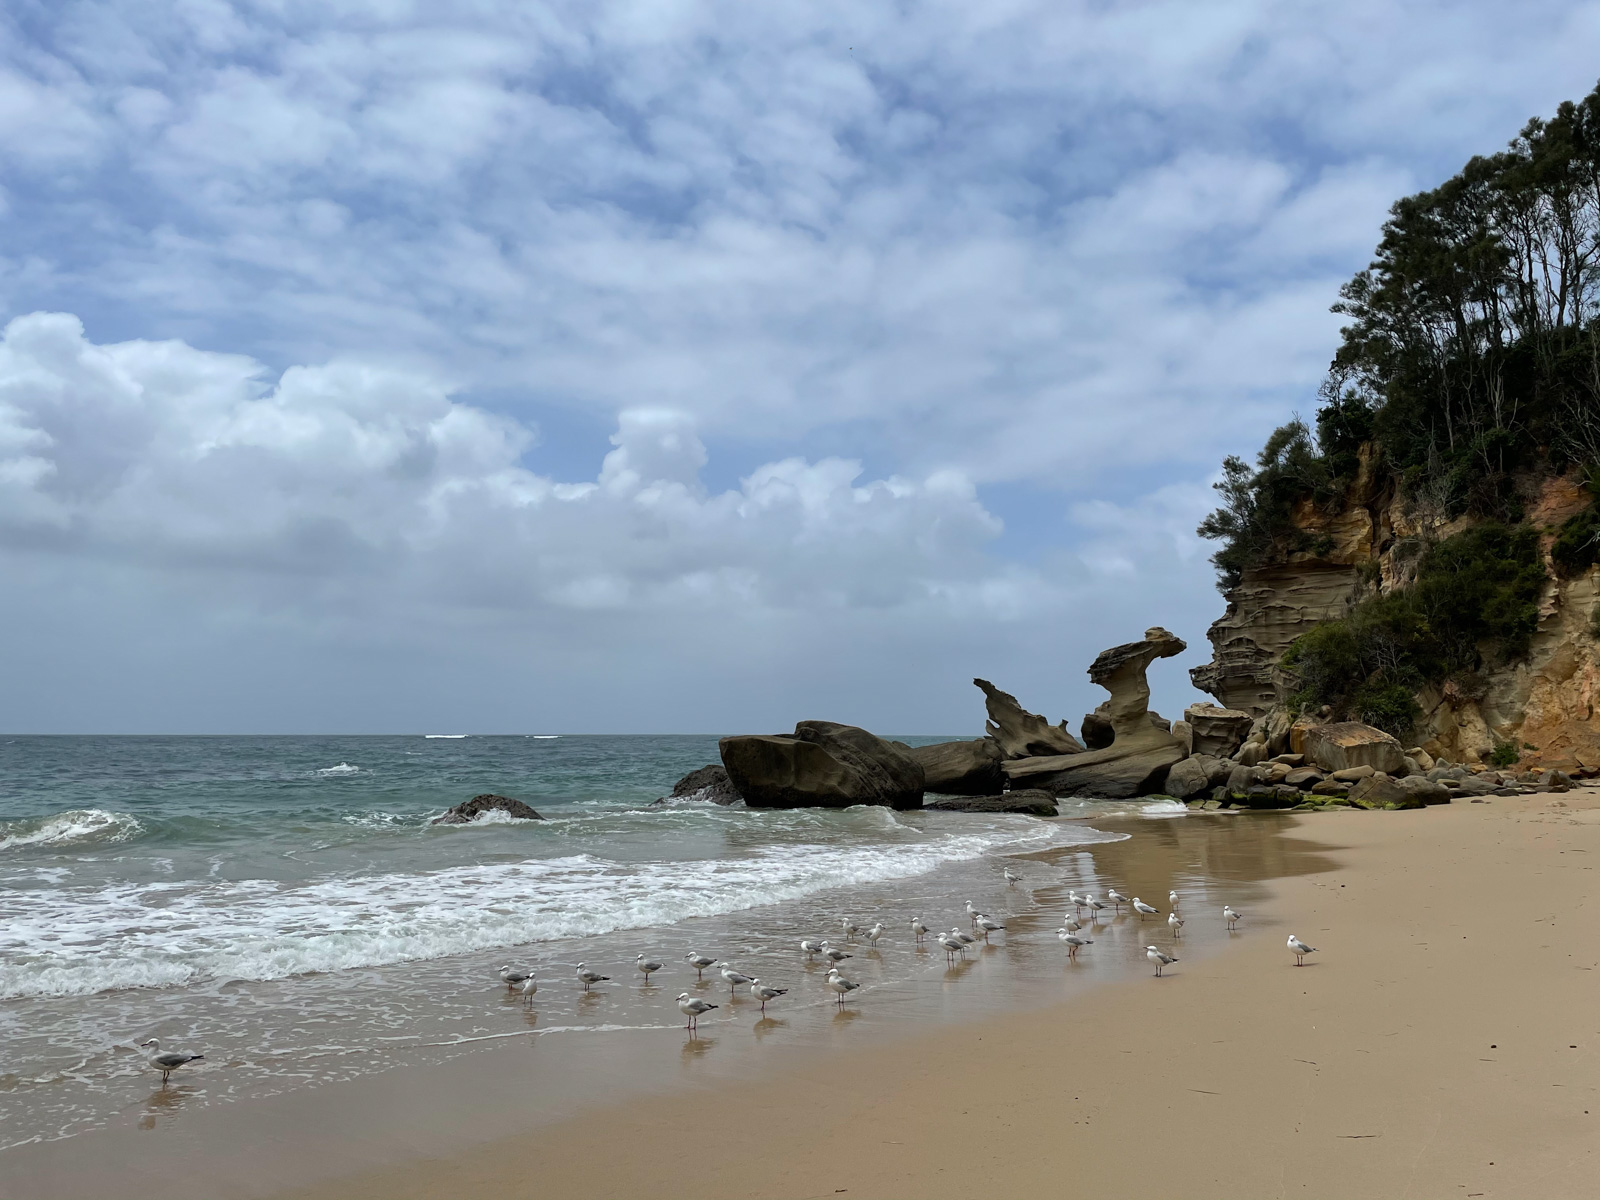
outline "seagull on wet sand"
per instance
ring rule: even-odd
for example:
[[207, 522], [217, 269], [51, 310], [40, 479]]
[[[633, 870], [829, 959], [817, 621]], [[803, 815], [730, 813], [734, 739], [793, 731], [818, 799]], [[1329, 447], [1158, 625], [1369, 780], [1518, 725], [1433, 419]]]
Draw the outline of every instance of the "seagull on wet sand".
[[835, 991], [838, 1007], [843, 1009], [845, 997], [851, 992], [860, 988], [861, 984], [847, 979], [839, 973], [838, 968], [831, 968], [826, 979], [826, 986]]
[[691, 1031], [697, 1028], [699, 1017], [719, 1006], [700, 999], [691, 997], [688, 993], [682, 993], [677, 999], [677, 1005], [681, 1012], [688, 1017], [688, 1023], [686, 1027]]
[[1069, 959], [1075, 959], [1079, 949], [1083, 946], [1093, 944], [1093, 939], [1081, 936], [1065, 928], [1061, 928], [1056, 931], [1059, 939], [1068, 946]]
[[820, 953], [831, 962], [835, 964], [854, 956], [842, 950], [832, 947], [828, 941], [824, 940], [820, 945]]
[[1075, 915], [1081, 915], [1083, 904], [1083, 899], [1077, 894], [1075, 890], [1069, 890], [1068, 901], [1073, 907]]
[[842, 918], [840, 924], [844, 935], [847, 939], [856, 936], [860, 933], [859, 927], [853, 923], [847, 918]]
[[766, 1003], [787, 994], [788, 989], [772, 987], [764, 984], [758, 979], [751, 981], [750, 990], [752, 995], [760, 1001], [762, 1015], [764, 1013]]
[[1160, 977], [1163, 972], [1163, 967], [1178, 961], [1176, 957], [1164, 953], [1157, 947], [1152, 945], [1146, 948], [1146, 958], [1155, 965], [1155, 976]]
[[585, 964], [580, 962], [576, 967], [576, 976], [583, 985], [583, 990], [588, 991], [592, 984], [609, 981], [610, 977], [588, 969]]
[[1303, 965], [1305, 955], [1317, 952], [1315, 947], [1310, 946], [1291, 933], [1287, 939], [1287, 948], [1296, 955], [1296, 966]]
[[1082, 929], [1083, 925], [1074, 914], [1069, 913], [1065, 915], [1064, 919], [1065, 927], [1069, 932], [1076, 932]]
[[1128, 897], [1120, 893], [1113, 888], [1108, 891], [1108, 897], [1113, 903], [1115, 912], [1120, 913], [1120, 904], [1128, 901]]
[[1021, 881], [1022, 876], [1014, 871], [1009, 866], [1003, 869], [1003, 877], [1009, 886], [1014, 886]]
[[1135, 897], [1132, 902], [1135, 909], [1140, 915], [1141, 920], [1148, 915], [1159, 915], [1159, 910], [1145, 903], [1140, 898]]
[[736, 987], [750, 984], [755, 982], [754, 978], [746, 975], [729, 966], [724, 965], [719, 972], [723, 979], [730, 985], [730, 996], [732, 996]]
[[947, 952], [947, 962], [952, 963], [958, 954], [964, 954], [965, 947], [959, 940], [949, 933], [940, 933], [936, 939]]
[[813, 959], [816, 954], [824, 950], [826, 943], [810, 939], [803, 939], [799, 944], [800, 948], [806, 955], [808, 960]]
[[1222, 914], [1224, 917], [1227, 929], [1234, 930], [1241, 916], [1229, 906], [1225, 905]]
[[970, 900], [965, 901], [965, 909], [971, 923], [976, 924], [976, 920], [979, 913]]
[[962, 931], [957, 928], [953, 928], [951, 934], [965, 947], [975, 944], [979, 939]]
[[531, 974], [522, 983], [519, 988], [523, 997], [523, 1004], [531, 1006], [538, 989], [534, 978]]
[[152, 1038], [141, 1044], [141, 1048], [148, 1050], [147, 1061], [150, 1067], [161, 1072], [164, 1087], [171, 1073], [186, 1064], [204, 1058], [204, 1054], [189, 1054], [181, 1052], [161, 1052], [159, 1039]]
[[499, 976], [506, 984], [509, 991], [514, 990], [516, 986], [520, 984], [529, 977], [530, 972], [506, 964], [499, 968]]
[[885, 931], [885, 926], [880, 922], [876, 922], [871, 928], [867, 930], [865, 936], [869, 945], [875, 946], [878, 940]]
[[1175, 890], [1171, 890], [1168, 897], [1170, 907], [1175, 910], [1179, 907], [1179, 893]]
[[1168, 914], [1167, 922], [1174, 938], [1181, 937], [1181, 931], [1185, 921], [1175, 911]]
[[1082, 904], [1090, 910], [1091, 921], [1096, 920], [1099, 914], [1107, 905], [1098, 900], [1091, 894], [1087, 894], [1082, 897]]
[[637, 969], [644, 974], [645, 984], [648, 985], [650, 974], [663, 969], [665, 964], [660, 961], [648, 960], [641, 953], [636, 960]]
[[703, 978], [703, 970], [712, 966], [718, 961], [716, 957], [699, 952], [691, 952], [685, 956], [685, 960], [697, 970], [697, 979]]
[[930, 931], [923, 921], [921, 917], [917, 916], [912, 919], [911, 924], [911, 929], [914, 935], [914, 941], [919, 942], [924, 940]]
[[977, 927], [982, 931], [983, 941], [988, 942], [990, 933], [1005, 930], [1005, 925], [984, 914], [979, 914], [977, 920]]

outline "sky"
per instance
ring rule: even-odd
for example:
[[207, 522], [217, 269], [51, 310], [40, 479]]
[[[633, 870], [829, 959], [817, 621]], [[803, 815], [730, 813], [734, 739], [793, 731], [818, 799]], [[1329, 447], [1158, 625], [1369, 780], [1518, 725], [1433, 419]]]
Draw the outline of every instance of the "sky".
[[982, 732], [981, 675], [1072, 727], [1105, 696], [1084, 674], [1096, 652], [1162, 624], [1191, 647], [1151, 669], [1156, 707], [1170, 718], [1201, 697], [1186, 680], [1223, 605], [1195, 530], [1225, 454], [1250, 454], [1293, 413], [1308, 415], [1338, 337], [1337, 287], [1368, 261], [1391, 202], [1442, 180], [1600, 77], [1600, 7], [1568, 3], [1011, 0], [971, 3], [406, 0], [8, 0], [0, 19], [0, 730], [16, 733], [771, 732], [817, 717], [893, 734]]

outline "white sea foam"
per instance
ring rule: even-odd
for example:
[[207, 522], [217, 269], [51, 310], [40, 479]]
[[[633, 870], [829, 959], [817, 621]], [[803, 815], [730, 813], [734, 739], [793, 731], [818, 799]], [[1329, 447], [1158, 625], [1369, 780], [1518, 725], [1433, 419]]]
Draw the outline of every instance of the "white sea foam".
[[1059, 842], [1115, 840], [1119, 835], [1008, 817], [967, 833], [930, 833], [913, 842], [870, 846], [791, 842], [724, 859], [627, 863], [586, 855], [456, 867], [425, 873], [326, 878], [298, 883], [264, 879], [44, 889], [0, 898], [0, 997], [88, 994], [107, 989], [180, 986], [215, 979], [259, 980], [442, 957], [491, 948], [655, 926], [795, 899], [833, 887], [911, 877], [953, 861], [976, 858], [1003, 846], [1038, 847]]
[[358, 774], [361, 769], [357, 766], [342, 761], [335, 766], [316, 770], [317, 775], [326, 777], [333, 776], [346, 776]]
[[45, 817], [0, 822], [0, 851], [22, 847], [46, 845], [69, 846], [77, 844], [122, 842], [138, 835], [144, 829], [136, 818], [129, 814], [96, 809], [71, 810]]

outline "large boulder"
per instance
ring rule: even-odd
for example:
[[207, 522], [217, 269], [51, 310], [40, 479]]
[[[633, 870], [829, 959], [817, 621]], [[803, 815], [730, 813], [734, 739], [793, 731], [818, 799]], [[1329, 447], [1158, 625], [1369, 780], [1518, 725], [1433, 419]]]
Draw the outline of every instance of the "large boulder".
[[[1080, 729], [1084, 744], [1089, 750], [1104, 749], [1115, 741], [1116, 733], [1109, 716], [1109, 702], [1105, 702], [1083, 718]], [[1152, 726], [1164, 733], [1170, 732], [1182, 742], [1186, 735], [1173, 729], [1172, 725], [1158, 714], [1151, 712], [1147, 715]]]
[[1170, 769], [1164, 785], [1166, 793], [1179, 799], [1188, 799], [1208, 790], [1211, 785], [1208, 761], [1191, 756], [1181, 760]]
[[1404, 787], [1397, 781], [1385, 775], [1373, 774], [1358, 781], [1350, 788], [1349, 801], [1358, 807], [1367, 809], [1410, 808], [1422, 808], [1426, 802], [1422, 796]]
[[923, 768], [925, 775], [924, 789], [929, 792], [965, 796], [991, 796], [1001, 791], [1005, 783], [1001, 765], [1004, 755], [998, 742], [992, 738], [986, 737], [967, 741], [946, 742], [910, 748], [910, 754]]
[[729, 805], [741, 802], [743, 798], [733, 784], [725, 768], [719, 764], [711, 764], [689, 773], [675, 784], [667, 800], [703, 801], [723, 805]]
[[924, 769], [905, 747], [885, 741], [858, 727], [822, 721], [801, 721], [792, 735], [741, 735], [722, 738], [718, 746], [731, 783], [750, 807], [796, 808], [801, 807], [841, 808], [857, 805], [882, 805], [900, 809], [921, 808], [924, 783]]
[[1023, 789], [996, 795], [949, 797], [926, 801], [924, 810], [972, 812], [1017, 813], [1050, 817], [1058, 815], [1058, 805], [1052, 793], [1042, 789]]
[[486, 793], [454, 806], [433, 820], [431, 824], [470, 824], [483, 814], [491, 812], [502, 812], [515, 819], [528, 820], [543, 820], [542, 816], [535, 810], [521, 801], [496, 794]]
[[988, 719], [986, 725], [988, 736], [996, 741], [1007, 759], [1080, 753], [1085, 748], [1067, 728], [1064, 720], [1053, 726], [1046, 718], [1023, 709], [1013, 695], [1000, 690], [987, 680], [976, 678], [972, 682], [984, 692]]
[[1097, 710], [1110, 723], [1115, 740], [1108, 746], [1071, 755], [1038, 756], [1008, 761], [1002, 767], [1013, 786], [1044, 787], [1058, 796], [1071, 795], [1110, 799], [1120, 799], [1163, 791], [1169, 769], [1187, 756], [1182, 741], [1151, 720], [1146, 672], [1150, 662], [1183, 652], [1186, 643], [1162, 628], [1151, 628], [1141, 641], [1117, 646], [1101, 653], [1088, 670], [1091, 680], [1110, 691], [1110, 699]]
[[1320, 725], [1305, 731], [1303, 752], [1309, 761], [1326, 771], [1333, 772], [1364, 765], [1371, 766], [1375, 771], [1392, 774], [1403, 770], [1404, 752], [1398, 741], [1386, 732], [1358, 722], [1339, 722]]
[[1221, 758], [1231, 757], [1247, 736], [1253, 719], [1250, 714], [1239, 710], [1228, 709], [1207, 703], [1188, 706], [1183, 717], [1191, 732], [1192, 753], [1207, 754]]
[[1415, 774], [1396, 780], [1396, 785], [1402, 790], [1418, 798], [1426, 805], [1447, 804], [1451, 802], [1451, 791], [1445, 785], [1429, 780], [1423, 774]]

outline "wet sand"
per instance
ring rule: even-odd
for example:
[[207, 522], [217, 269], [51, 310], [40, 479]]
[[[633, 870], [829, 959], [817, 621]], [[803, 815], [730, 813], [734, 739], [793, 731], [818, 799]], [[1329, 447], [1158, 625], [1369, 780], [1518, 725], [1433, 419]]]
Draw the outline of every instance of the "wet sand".
[[[418, 1200], [458, 1196], [927, 1197], [1086, 1194], [1101, 1200], [1158, 1196], [1244, 1200], [1255, 1197], [1570, 1197], [1594, 1195], [1600, 1123], [1600, 804], [1589, 790], [1411, 812], [1310, 814], [1294, 833], [1328, 848], [1338, 869], [1283, 879], [1251, 903], [1230, 949], [1184, 957], [1165, 979], [1130, 978], [1084, 992], [1065, 1005], [941, 1028], [928, 1036], [847, 1044], [805, 1063], [772, 1063], [736, 1082], [721, 1078], [606, 1107], [464, 1151], [347, 1178], [295, 1194], [303, 1200]], [[1321, 950], [1298, 970], [1283, 943], [1291, 929]], [[1255, 816], [1195, 819], [1241, 832]], [[1191, 928], [1220, 918], [1192, 909]]]

